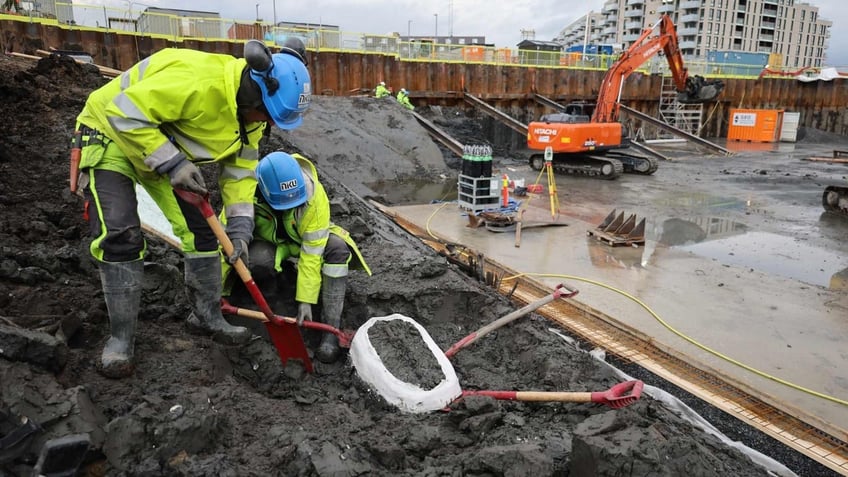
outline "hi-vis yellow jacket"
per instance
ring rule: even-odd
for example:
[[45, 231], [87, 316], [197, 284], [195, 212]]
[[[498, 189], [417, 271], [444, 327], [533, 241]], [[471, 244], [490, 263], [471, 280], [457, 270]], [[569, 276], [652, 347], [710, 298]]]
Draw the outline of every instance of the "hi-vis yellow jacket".
[[[296, 153], [291, 156], [296, 159], [312, 187], [307, 187], [308, 193], [307, 201], [299, 207], [284, 211], [275, 211], [263, 200], [257, 199], [255, 205], [254, 240], [259, 239], [274, 244], [276, 248], [275, 267], [278, 272], [282, 271], [281, 263], [290, 257], [298, 257], [297, 268], [296, 301], [303, 303], [316, 304], [320, 294], [322, 275], [334, 277], [346, 276], [349, 268], [364, 270], [370, 276], [371, 272], [355, 242], [347, 230], [331, 222], [330, 217], [330, 201], [319, 179], [317, 170], [310, 160]], [[323, 255], [330, 233], [344, 240], [352, 252], [347, 264], [329, 264], [323, 262]], [[225, 294], [229, 293], [228, 277], [232, 267], [222, 258], [222, 266]]]
[[186, 49], [163, 49], [141, 61], [91, 94], [77, 119], [79, 123], [99, 131], [118, 145], [139, 177], [149, 176], [160, 165], [182, 153], [193, 163], [220, 162], [219, 184], [227, 217], [253, 216], [253, 199], [256, 186], [255, 169], [258, 162], [258, 144], [267, 123], [261, 122], [245, 123], [246, 140], [242, 140], [237, 113], [236, 96], [247, 61], [229, 55], [209, 53]]

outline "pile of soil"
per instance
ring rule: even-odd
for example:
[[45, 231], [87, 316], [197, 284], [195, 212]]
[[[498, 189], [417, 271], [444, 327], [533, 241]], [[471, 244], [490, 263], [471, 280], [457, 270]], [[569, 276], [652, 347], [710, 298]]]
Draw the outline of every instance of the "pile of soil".
[[[258, 323], [250, 323], [259, 337], [244, 346], [227, 347], [187, 333], [183, 322], [187, 314], [180, 253], [149, 236], [143, 305], [136, 337], [136, 373], [131, 377], [115, 381], [99, 375], [95, 369], [109, 330], [97, 270], [87, 250], [89, 240], [81, 199], [68, 192], [68, 146], [71, 130], [88, 92], [105, 81], [93, 69], [58, 59], [32, 61], [0, 56], [0, 114], [7, 119], [0, 140], [0, 421], [0, 435], [19, 426], [24, 417], [41, 427], [13, 449], [0, 449], [0, 474], [29, 475], [46, 440], [74, 434], [87, 434], [91, 445], [82, 465], [86, 475], [677, 475], [763, 476], [770, 474], [742, 453], [647, 396], [626, 409], [614, 410], [595, 404], [501, 402], [485, 398], [466, 399], [452, 411], [419, 415], [402, 414], [364, 386], [346, 359], [330, 366], [315, 362], [316, 372], [307, 375], [296, 362], [284, 367]], [[354, 192], [364, 176], [392, 177], [396, 170], [435, 174], [449, 169], [423, 138], [427, 134], [394, 103], [362, 98], [317, 98], [304, 127], [290, 133], [275, 132], [261, 152], [283, 146], [307, 152], [316, 161], [333, 201], [333, 220], [351, 229], [374, 273], [371, 278], [355, 271], [350, 278], [342, 327], [355, 329], [370, 317], [400, 313], [416, 319], [443, 348], [514, 309], [507, 300], [472, 279], [392, 223]], [[536, 317], [521, 320], [458, 353], [453, 362], [464, 389], [493, 389], [595, 391], [607, 389], [618, 381], [608, 368], [548, 330], [549, 323]], [[279, 315], [295, 313], [289, 274], [268, 292]], [[305, 335], [313, 350], [317, 336]], [[324, 129], [320, 138], [310, 128]], [[382, 134], [399, 137], [393, 143]]]

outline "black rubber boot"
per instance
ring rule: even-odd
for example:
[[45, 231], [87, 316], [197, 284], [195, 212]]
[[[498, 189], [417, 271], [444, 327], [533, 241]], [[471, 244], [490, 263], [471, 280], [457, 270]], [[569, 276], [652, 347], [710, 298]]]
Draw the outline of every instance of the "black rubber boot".
[[[340, 328], [346, 288], [346, 277], [329, 277], [325, 275], [322, 278], [322, 322], [336, 328]], [[341, 353], [337, 336], [330, 333], [325, 333], [316, 353], [316, 358], [320, 361], [326, 363], [333, 363], [338, 360]]]
[[213, 340], [225, 344], [241, 344], [247, 342], [253, 334], [247, 328], [231, 325], [224, 318], [221, 312], [220, 303], [222, 288], [222, 278], [220, 256], [185, 257], [185, 276], [186, 292], [193, 310], [186, 322], [189, 331], [195, 334], [211, 335]]
[[144, 267], [143, 260], [128, 262], [100, 262], [99, 268], [104, 297], [109, 315], [111, 336], [102, 350], [100, 373], [107, 377], [114, 378], [122, 378], [131, 375], [134, 370], [133, 360], [134, 342], [134, 334], [140, 305]]

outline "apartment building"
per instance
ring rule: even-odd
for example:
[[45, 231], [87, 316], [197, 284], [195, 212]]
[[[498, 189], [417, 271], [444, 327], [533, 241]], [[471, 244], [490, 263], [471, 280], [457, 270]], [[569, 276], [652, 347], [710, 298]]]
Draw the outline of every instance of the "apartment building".
[[820, 67], [824, 65], [832, 23], [818, 17], [818, 7], [808, 3], [791, 0], [606, 0], [599, 13], [590, 12], [563, 29], [554, 39], [565, 47], [581, 44], [588, 38], [589, 43], [614, 44], [626, 48], [638, 39], [643, 30], [654, 25], [663, 13], [669, 13], [675, 24], [682, 53], [689, 57], [705, 57], [715, 52], [763, 53], [779, 59], [781, 65], [770, 65], [797, 68], [809, 66]]

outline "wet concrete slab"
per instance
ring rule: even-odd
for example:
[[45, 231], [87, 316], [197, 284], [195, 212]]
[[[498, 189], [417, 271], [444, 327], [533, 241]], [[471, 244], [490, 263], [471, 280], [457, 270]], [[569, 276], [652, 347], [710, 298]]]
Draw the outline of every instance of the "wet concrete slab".
[[[560, 210], [556, 226], [526, 228], [522, 232], [520, 248], [515, 246], [515, 232], [492, 232], [484, 227], [470, 228], [467, 213], [454, 202], [394, 206], [393, 212], [444, 239], [464, 244], [521, 273], [575, 276], [602, 283], [612, 289], [570, 279], [581, 291], [577, 299], [699, 361], [838, 428], [848, 429], [848, 297], [845, 277], [848, 266], [848, 220], [822, 215], [820, 203], [822, 184], [838, 182], [847, 169], [800, 163], [798, 156], [812, 152], [784, 145], [785, 151], [743, 151], [730, 158], [683, 154], [680, 161], [664, 162], [655, 176], [624, 176], [614, 182], [555, 176]], [[646, 243], [639, 247], [612, 247], [589, 235], [613, 208], [646, 219]], [[522, 199], [526, 221], [543, 222], [552, 218], [548, 195]], [[498, 172], [540, 184], [538, 173], [520, 164], [503, 164]], [[619, 290], [643, 302], [657, 317], [633, 300], [610, 289]], [[538, 277], [553, 287], [561, 277]], [[687, 340], [684, 336], [716, 352], [711, 354]], [[732, 361], [762, 372], [764, 376], [743, 368]]]

